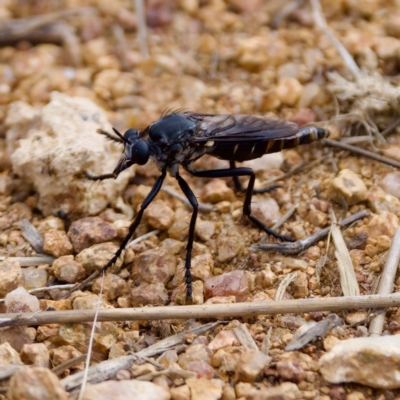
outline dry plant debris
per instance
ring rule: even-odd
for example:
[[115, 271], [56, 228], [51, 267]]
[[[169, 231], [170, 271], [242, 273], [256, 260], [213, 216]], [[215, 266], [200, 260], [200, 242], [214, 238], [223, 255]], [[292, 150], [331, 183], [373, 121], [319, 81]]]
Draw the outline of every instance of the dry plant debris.
[[[400, 138], [399, 118], [400, 6], [395, 0], [345, 1], [182, 0], [114, 1], [91, 0], [75, 1], [14, 0], [0, 3], [0, 298], [0, 399], [76, 399], [82, 382], [95, 310], [99, 306], [87, 383], [82, 399], [126, 397], [168, 399], [393, 399], [400, 396], [397, 335], [400, 331], [398, 258], [400, 203]], [[255, 196], [253, 207], [266, 224], [297, 240], [293, 246], [264, 238], [264, 233], [241, 219], [243, 198], [234, 192], [231, 179], [200, 180], [182, 172], [202, 203], [192, 264], [194, 307], [184, 306], [183, 259], [190, 211], [173, 179], [167, 178], [167, 185], [148, 210], [136, 236], [117, 265], [105, 276], [70, 294], [71, 287], [100, 270], [115, 251], [158, 173], [153, 165], [134, 168], [114, 180], [94, 184], [84, 179], [83, 170], [104, 174], [113, 170], [121, 149], [95, 132], [99, 129], [143, 129], [167, 108], [184, 108], [200, 112], [274, 115], [300, 124], [319, 123], [332, 131], [330, 140], [245, 163], [256, 170], [258, 189], [275, 182], [279, 187], [269, 193]], [[339, 242], [351, 273], [355, 297], [344, 297], [335, 251]], [[197, 161], [197, 169], [225, 168], [226, 162], [205, 157]], [[332, 215], [350, 225], [336, 229], [331, 241]], [[202, 318], [220, 318], [224, 323], [203, 324]], [[368, 338], [369, 332], [382, 337]]]

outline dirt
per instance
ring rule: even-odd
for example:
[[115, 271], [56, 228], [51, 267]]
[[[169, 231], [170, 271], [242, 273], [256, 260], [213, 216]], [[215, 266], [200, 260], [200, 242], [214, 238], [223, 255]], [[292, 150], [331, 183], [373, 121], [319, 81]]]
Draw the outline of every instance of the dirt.
[[[99, 127], [112, 134], [111, 125], [123, 133], [130, 128], [142, 130], [164, 113], [185, 110], [215, 114], [251, 114], [329, 129], [331, 139], [364, 148], [397, 163], [400, 158], [400, 130], [398, 126], [398, 85], [400, 73], [400, 5], [388, 0], [320, 2], [328, 29], [344, 47], [356, 67], [346, 60], [313, 14], [311, 2], [246, 0], [150, 0], [146, 2], [146, 37], [140, 38], [140, 18], [129, 1], [86, 0], [78, 3], [70, 0], [19, 0], [0, 3], [0, 25], [4, 23], [0, 51], [0, 231], [0, 293], [4, 296], [20, 286], [30, 289], [46, 286], [62, 285], [38, 295], [41, 311], [95, 309], [101, 291], [103, 309], [186, 304], [183, 267], [191, 208], [170, 191], [182, 193], [176, 180], [168, 175], [164, 184], [169, 191], [161, 191], [147, 211], [133, 238], [143, 238], [127, 249], [117, 267], [110, 268], [103, 286], [100, 277], [91, 285], [70, 295], [63, 285], [77, 283], [106, 264], [127, 234], [129, 226], [160, 173], [154, 164], [132, 167], [114, 187], [88, 181], [82, 172], [112, 173], [104, 169], [122, 148], [105, 141], [104, 135], [94, 134]], [[317, 363], [337, 342], [367, 336], [371, 315], [363, 310], [344, 310], [338, 314], [344, 324], [329, 328], [294, 353], [284, 350], [299, 327], [325, 320], [330, 312], [323, 310], [304, 313], [225, 318], [224, 323], [203, 334], [185, 337], [183, 345], [120, 370], [114, 379], [133, 381], [140, 377], [164, 389], [155, 396], [176, 399], [292, 399], [394, 399], [400, 396], [400, 382], [382, 387], [354, 378], [357, 383], [328, 381]], [[256, 189], [277, 183], [279, 188], [253, 197], [254, 213], [271, 228], [289, 211], [293, 213], [275, 229], [280, 234], [300, 241], [331, 225], [334, 214], [338, 220], [367, 209], [368, 216], [341, 230], [354, 268], [351, 273], [361, 295], [375, 294], [400, 218], [400, 176], [395, 167], [352, 152], [333, 147], [321, 141], [244, 163], [256, 170]], [[182, 169], [181, 174], [205, 208], [199, 213], [192, 262], [194, 305], [246, 302], [343, 297], [344, 292], [333, 242], [325, 236], [297, 255], [287, 255], [274, 251], [252, 251], [265, 234], [242, 215], [243, 195], [234, 191], [233, 179], [197, 179]], [[23, 370], [1, 381], [0, 398], [23, 398], [16, 382], [41, 381], [50, 398], [75, 398], [76, 392], [67, 393], [61, 379], [83, 370], [82, 362], [62, 368], [56, 379], [45, 371], [87, 352], [91, 323], [53, 324], [39, 326], [3, 328], [7, 333], [0, 341], [0, 365], [32, 365], [39, 368], [36, 377]], [[93, 350], [92, 364], [142, 350], [164, 338], [206, 322], [199, 319], [186, 322], [177, 319], [162, 321], [137, 320], [99, 323]], [[55, 257], [55, 263], [24, 264], [4, 260], [4, 256], [26, 258], [39, 252], [25, 237], [19, 223], [27, 218], [39, 232], [46, 253]], [[400, 314], [395, 307], [387, 310], [382, 336], [400, 333]], [[194, 163], [196, 169], [229, 168], [228, 163], [206, 155]], [[90, 134], [74, 119], [84, 108], [90, 116]], [[247, 342], [238, 339], [237, 326], [243, 326], [252, 339]], [[54, 113], [56, 101], [68, 105]], [[1, 313], [11, 312], [4, 302], [0, 304]], [[175, 368], [173, 372], [156, 375], [167, 368]], [[268, 236], [267, 243], [281, 242]], [[394, 293], [400, 283], [396, 275]]]

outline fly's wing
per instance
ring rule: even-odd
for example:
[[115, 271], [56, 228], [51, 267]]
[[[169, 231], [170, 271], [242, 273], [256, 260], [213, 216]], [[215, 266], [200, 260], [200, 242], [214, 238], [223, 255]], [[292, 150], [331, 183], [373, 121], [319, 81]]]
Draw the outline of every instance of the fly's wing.
[[294, 123], [276, 118], [264, 118], [259, 116], [243, 114], [233, 115], [219, 115], [191, 113], [183, 113], [187, 118], [193, 120], [196, 124], [197, 128], [194, 134], [194, 142], [203, 142], [212, 141], [216, 142], [229, 141], [263, 140], [287, 138], [295, 134], [299, 131], [298, 125]]

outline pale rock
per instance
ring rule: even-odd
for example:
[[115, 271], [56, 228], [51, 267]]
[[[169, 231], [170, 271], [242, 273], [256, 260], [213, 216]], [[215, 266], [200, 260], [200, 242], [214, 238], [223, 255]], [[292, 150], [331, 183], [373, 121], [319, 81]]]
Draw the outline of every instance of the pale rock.
[[[304, 399], [303, 394], [295, 383], [289, 382], [285, 382], [277, 386], [260, 390], [256, 392], [252, 391], [250, 395], [245, 400], [274, 400], [279, 399], [285, 400]], [[316, 398], [314, 394], [311, 398]]]
[[48, 231], [52, 229], [56, 229], [62, 231], [66, 230], [65, 229], [64, 221], [60, 218], [53, 216], [49, 216], [40, 221], [37, 227], [38, 231], [43, 235]]
[[157, 362], [158, 363], [168, 368], [169, 367], [173, 366], [178, 360], [178, 356], [176, 350], [167, 350], [158, 357]]
[[[81, 264], [85, 270], [86, 274], [90, 274], [94, 272], [102, 269], [107, 263], [115, 254], [119, 247], [111, 242], [96, 244], [83, 250], [75, 257], [75, 261]], [[119, 258], [113, 266], [114, 267], [110, 270], [114, 272], [118, 272], [122, 264], [121, 258]]]
[[205, 344], [197, 344], [189, 346], [186, 350], [184, 354], [183, 352], [179, 357], [178, 363], [181, 368], [187, 370], [192, 370], [190, 367], [193, 362], [203, 362], [211, 366], [212, 352]]
[[182, 250], [184, 246], [184, 242], [170, 238], [165, 238], [161, 243], [160, 249], [171, 255], [175, 255], [179, 254]]
[[307, 235], [302, 225], [298, 224], [295, 224], [291, 226], [291, 229], [296, 240], [300, 240], [305, 238]]
[[162, 283], [165, 284], [173, 277], [176, 271], [176, 261], [175, 257], [159, 249], [151, 249], [143, 252], [134, 258], [134, 267], [142, 281], [152, 284]]
[[161, 200], [156, 200], [151, 203], [144, 213], [144, 217], [146, 218], [149, 225], [155, 229], [160, 230], [168, 230], [171, 226], [174, 220], [174, 211], [167, 205], [165, 201]]
[[117, 237], [117, 232], [113, 224], [103, 220], [99, 217], [86, 217], [73, 222], [68, 231], [68, 236], [72, 243], [75, 251], [78, 253], [85, 249], [97, 244], [107, 242]]
[[63, 256], [54, 261], [52, 267], [55, 276], [62, 282], [75, 283], [82, 279], [86, 277], [86, 271], [83, 267], [81, 263], [74, 261], [74, 257], [71, 255], [66, 255], [68, 256]]
[[68, 400], [68, 396], [57, 376], [47, 368], [41, 367], [33, 367], [28, 369], [18, 371], [11, 378], [7, 394], [7, 398], [11, 400]]
[[40, 302], [40, 308], [42, 311], [51, 310], [62, 311], [67, 310], [71, 310], [72, 308], [72, 304], [70, 299], [53, 300], [47, 299], [40, 299], [39, 304]]
[[236, 296], [232, 295], [230, 296], [217, 296], [210, 298], [206, 300], [205, 304], [231, 304], [236, 302]]
[[24, 278], [24, 288], [28, 290], [31, 289], [45, 287], [48, 279], [48, 273], [46, 269], [36, 268], [23, 268], [22, 270]]
[[291, 359], [286, 360], [282, 360], [278, 362], [276, 366], [278, 374], [283, 380], [298, 383], [305, 379], [305, 372], [304, 370], [298, 361]]
[[389, 237], [393, 237], [396, 229], [399, 225], [399, 218], [394, 214], [390, 212], [386, 211], [379, 211], [378, 213], [373, 215], [369, 222], [367, 224], [355, 229], [356, 234], [359, 235], [363, 233], [366, 233], [370, 239], [375, 239], [377, 240], [380, 236], [384, 235]]
[[92, 289], [94, 293], [99, 294], [102, 287], [102, 296], [107, 300], [113, 300], [120, 296], [124, 295], [128, 290], [128, 286], [125, 280], [121, 278], [117, 275], [111, 273], [107, 273], [103, 278], [102, 276], [98, 278], [93, 282]]
[[308, 265], [308, 264], [306, 261], [289, 257], [283, 257], [281, 261], [284, 266], [293, 270], [297, 270], [304, 271], [307, 269]]
[[276, 94], [281, 103], [285, 105], [292, 106], [296, 104], [300, 97], [303, 91], [303, 87], [301, 83], [297, 79], [292, 77], [282, 78], [278, 81], [275, 91]]
[[278, 170], [282, 167], [283, 161], [283, 155], [281, 151], [276, 153], [266, 154], [261, 157], [256, 159], [243, 162], [244, 167], [252, 168], [256, 173], [260, 171], [266, 171], [264, 170], [274, 169]]
[[334, 200], [340, 204], [343, 197], [348, 205], [352, 205], [366, 200], [368, 192], [364, 182], [359, 176], [359, 175], [348, 169], [343, 169], [345, 170], [340, 171], [338, 177], [334, 178], [331, 182], [329, 193], [330, 197]]
[[191, 395], [191, 400], [219, 400], [222, 395], [222, 386], [218, 383], [213, 380], [202, 378], [190, 378], [186, 380], [186, 384], [189, 386]]
[[208, 346], [210, 350], [214, 351], [214, 352], [220, 349], [232, 346], [239, 346], [240, 344], [233, 330], [221, 330], [209, 344]]
[[243, 249], [244, 245], [243, 241], [238, 237], [232, 236], [228, 236], [221, 234], [217, 241], [217, 260], [220, 262], [226, 262], [231, 260], [239, 254]]
[[368, 318], [368, 314], [367, 311], [363, 310], [359, 310], [361, 311], [349, 312], [351, 313], [346, 313], [345, 318], [346, 322], [350, 325], [355, 325], [361, 323], [367, 319]]
[[231, 346], [224, 348], [220, 349], [215, 352], [212, 357], [211, 364], [214, 368], [219, 368], [221, 372], [234, 372], [238, 364], [242, 352], [246, 350], [240, 346]]
[[272, 271], [270, 267], [268, 267], [263, 270], [259, 272], [257, 277], [256, 279], [256, 283], [261, 284], [261, 285], [263, 289], [267, 289], [273, 287], [278, 278], [276, 274]]
[[233, 295], [236, 297], [236, 301], [240, 302], [245, 300], [250, 294], [249, 290], [247, 277], [244, 271], [237, 270], [207, 279], [204, 283], [205, 288], [204, 289], [206, 298], [218, 296], [228, 296]]
[[374, 212], [381, 211], [388, 211], [394, 214], [400, 218], [400, 199], [388, 193], [380, 187], [374, 186], [369, 190], [368, 199], [368, 203], [371, 208]]
[[351, 156], [349, 157], [345, 157], [339, 160], [338, 166], [339, 170], [349, 169], [350, 170], [357, 174], [361, 174], [361, 167], [360, 158]]
[[234, 194], [233, 190], [229, 188], [224, 180], [220, 179], [214, 179], [207, 183], [204, 187], [200, 195], [201, 200], [206, 203], [210, 203], [214, 204], [218, 203], [222, 201], [234, 201]]
[[328, 222], [327, 217], [327, 215], [323, 212], [315, 209], [311, 209], [313, 210], [310, 210], [306, 218], [306, 220], [316, 227], [322, 227], [326, 226]]
[[298, 272], [295, 278], [291, 281], [290, 285], [289, 285], [292, 291], [292, 294], [295, 299], [300, 298], [304, 298], [308, 297], [309, 293], [308, 284], [308, 277], [306, 273], [302, 272]]
[[29, 294], [25, 288], [20, 287], [8, 293], [5, 298], [6, 312], [9, 313], [35, 312], [40, 311], [40, 306], [39, 301], [36, 296]]
[[252, 215], [259, 220], [265, 225], [270, 228], [281, 218], [279, 206], [277, 202], [272, 198], [266, 198], [256, 197], [258, 198], [253, 198], [253, 202], [251, 206]]
[[[28, 132], [25, 139], [21, 140], [19, 148], [12, 154], [13, 170], [29, 184], [33, 184], [39, 196], [38, 208], [46, 215], [65, 213], [71, 218], [83, 215], [93, 215], [101, 211], [122, 192], [129, 180], [129, 174], [122, 174], [116, 179], [105, 180], [94, 185], [91, 181], [79, 178], [85, 169], [94, 174], [108, 173], [113, 170], [120, 156], [120, 150], [95, 131], [99, 128], [111, 131], [111, 127], [108, 123], [106, 113], [90, 100], [86, 98], [71, 97], [57, 92], [53, 92], [49, 103], [40, 110], [37, 123]], [[20, 123], [16, 121], [10, 128], [16, 127]]]
[[206, 221], [199, 219], [198, 219], [196, 223], [195, 231], [197, 236], [203, 241], [205, 242], [207, 241], [213, 236], [215, 232], [216, 226], [215, 222], [211, 221]]
[[8, 293], [15, 289], [24, 284], [24, 279], [22, 271], [20, 264], [16, 261], [2, 261], [0, 264], [0, 298], [4, 298]]
[[191, 394], [189, 386], [185, 384], [180, 386], [170, 388], [171, 400], [186, 400], [191, 399]]
[[329, 335], [329, 334], [323, 337], [323, 342], [324, 348], [326, 351], [330, 351], [333, 347], [340, 343], [341, 341], [340, 339], [333, 335]]
[[20, 357], [19, 353], [7, 342], [0, 344], [0, 366], [13, 365], [21, 365], [23, 364]]
[[[74, 347], [70, 345], [66, 345], [64, 346], [60, 346], [54, 349], [50, 350], [50, 357], [53, 367], [55, 367], [67, 361], [82, 355], [83, 354]], [[84, 366], [84, 360], [82, 362], [73, 366], [72, 369], [78, 370], [82, 370]]]
[[25, 344], [22, 348], [20, 352], [21, 359], [25, 364], [32, 365], [36, 365], [42, 367], [49, 368], [50, 362], [49, 350], [47, 348], [45, 344], [41, 343], [33, 343], [31, 344]]
[[130, 371], [132, 378], [136, 378], [136, 377], [156, 372], [157, 370], [153, 364], [147, 363], [143, 363], [145, 364], [137, 365], [133, 365], [130, 370]]
[[111, 380], [92, 385], [86, 387], [82, 400], [98, 400], [102, 399], [125, 400], [129, 400], [133, 399], [138, 400], [170, 400], [171, 397], [169, 391], [164, 388], [154, 384], [155, 383], [136, 380], [126, 380], [118, 381]]
[[397, 172], [392, 172], [388, 174], [381, 180], [379, 184], [385, 192], [397, 198], [400, 198], [400, 173], [396, 171]]
[[360, 384], [379, 389], [387, 390], [391, 390], [400, 388], [400, 375], [398, 372], [398, 366], [400, 358], [400, 335], [392, 336], [370, 337], [353, 338], [342, 341], [319, 359], [320, 371], [325, 380], [331, 383], [355, 382]]
[[[214, 263], [212, 255], [209, 252], [204, 254], [200, 254], [192, 257], [191, 264], [191, 272], [192, 280], [200, 279], [200, 280], [204, 281], [209, 278], [212, 274]], [[172, 286], [175, 287], [185, 281], [185, 260], [181, 260], [176, 269], [176, 273], [172, 281]]]
[[247, 382], [251, 383], [255, 381], [265, 366], [271, 361], [272, 358], [257, 350], [245, 349], [240, 356], [239, 360], [236, 367], [235, 374], [235, 382]]
[[163, 283], [150, 284], [146, 282], [141, 282], [140, 285], [131, 289], [132, 306], [137, 307], [149, 305], [163, 305], [167, 304], [169, 298], [168, 296], [168, 292]]
[[180, 241], [187, 240], [188, 231], [191, 215], [189, 212], [182, 208], [178, 208], [175, 212], [175, 220], [171, 226], [168, 230], [168, 234], [170, 238]]
[[53, 256], [57, 258], [61, 256], [69, 255], [73, 253], [73, 247], [65, 231], [54, 229], [50, 229], [45, 232], [43, 239], [43, 248], [44, 252]]
[[36, 334], [35, 328], [23, 326], [13, 327], [7, 328], [1, 331], [0, 340], [0, 344], [8, 342], [15, 350], [19, 352], [25, 344], [30, 344], [34, 342]]
[[85, 293], [84, 295], [75, 297], [72, 304], [74, 310], [82, 310], [95, 309], [100, 306], [100, 309], [106, 309], [113, 308], [102, 296], [101, 299], [98, 295], [92, 294], [87, 294]]

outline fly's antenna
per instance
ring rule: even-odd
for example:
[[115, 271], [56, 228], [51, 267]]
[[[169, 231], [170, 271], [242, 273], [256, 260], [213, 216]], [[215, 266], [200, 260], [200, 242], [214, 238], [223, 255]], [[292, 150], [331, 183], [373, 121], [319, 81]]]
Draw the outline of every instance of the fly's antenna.
[[123, 135], [115, 128], [114, 127], [112, 128], [113, 130], [120, 139], [125, 143], [127, 142]]

